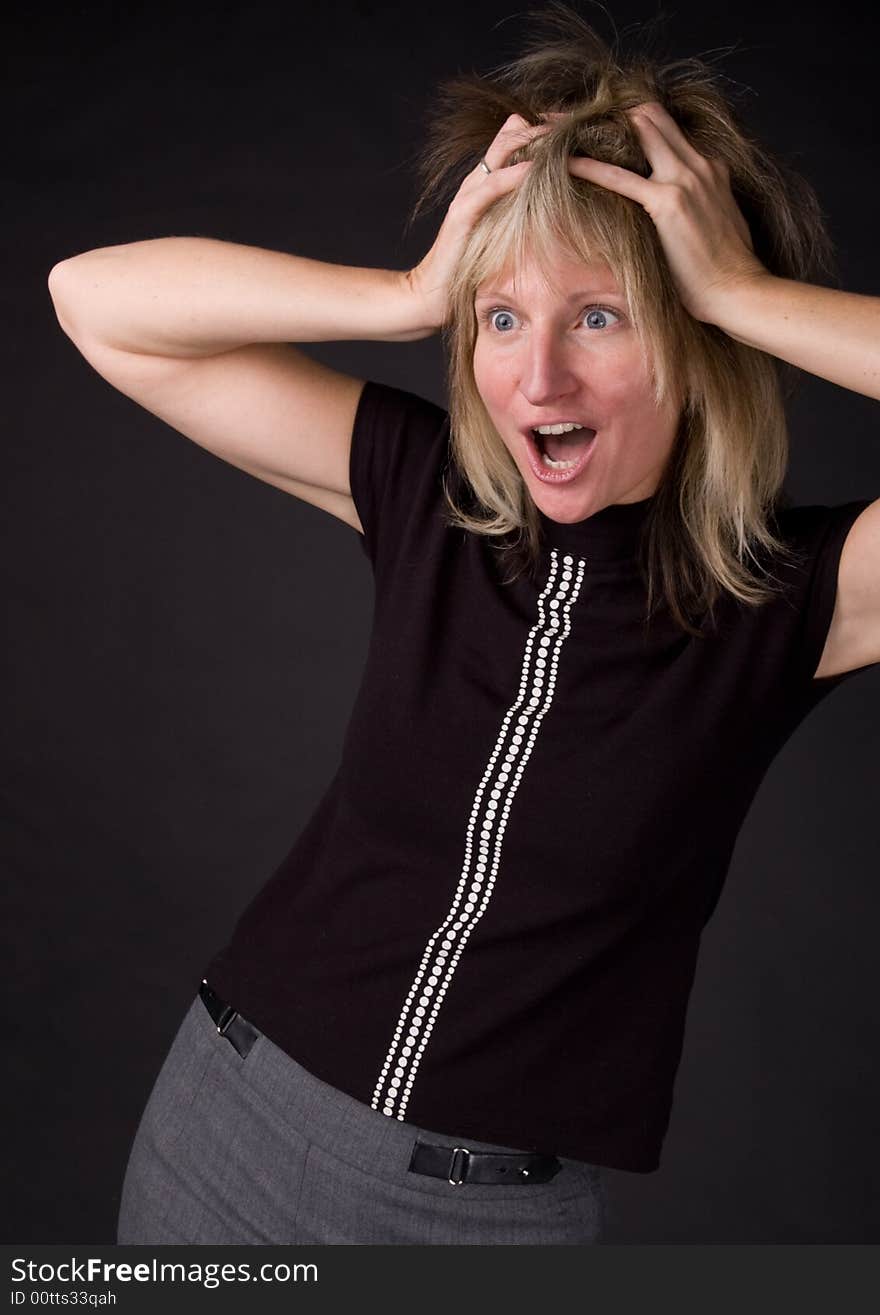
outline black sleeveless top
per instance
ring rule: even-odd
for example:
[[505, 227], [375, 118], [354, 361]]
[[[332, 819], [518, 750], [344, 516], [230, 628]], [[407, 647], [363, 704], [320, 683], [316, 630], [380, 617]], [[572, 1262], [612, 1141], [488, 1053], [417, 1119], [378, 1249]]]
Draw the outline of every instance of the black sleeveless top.
[[309, 823], [203, 973], [215, 990], [311, 1073], [383, 1116], [446, 1133], [643, 1172], [657, 1168], [669, 1117], [702, 928], [718, 901], [740, 825], [772, 760], [810, 709], [847, 676], [813, 680], [832, 617], [840, 553], [847, 531], [869, 500], [784, 510], [776, 527], [805, 553], [802, 565], [777, 571], [787, 593], [754, 610], [726, 597], [716, 608], [716, 634], [698, 640], [661, 615], [644, 628], [645, 592], [635, 559], [636, 539], [651, 501], [612, 506], [573, 526], [547, 521], [539, 576], [502, 583], [497, 546], [445, 523], [442, 480], [448, 464], [449, 420], [445, 410], [404, 390], [367, 381], [357, 411], [351, 451], [351, 487], [376, 585], [369, 654], [336, 774]]

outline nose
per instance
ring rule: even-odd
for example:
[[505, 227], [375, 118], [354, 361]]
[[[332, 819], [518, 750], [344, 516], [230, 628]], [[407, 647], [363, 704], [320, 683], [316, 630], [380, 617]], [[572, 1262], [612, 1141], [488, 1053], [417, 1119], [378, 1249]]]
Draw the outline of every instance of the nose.
[[520, 358], [520, 391], [532, 407], [537, 408], [558, 401], [579, 390], [582, 382], [576, 373], [565, 346], [547, 332], [533, 330]]

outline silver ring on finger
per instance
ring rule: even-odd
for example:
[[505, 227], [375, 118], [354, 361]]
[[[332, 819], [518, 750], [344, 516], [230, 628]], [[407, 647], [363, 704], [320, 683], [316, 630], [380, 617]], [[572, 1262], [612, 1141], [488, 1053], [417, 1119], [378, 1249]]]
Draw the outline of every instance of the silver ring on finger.
[[491, 169], [486, 162], [485, 157], [482, 157], [479, 163], [481, 167], [487, 175], [492, 173]]

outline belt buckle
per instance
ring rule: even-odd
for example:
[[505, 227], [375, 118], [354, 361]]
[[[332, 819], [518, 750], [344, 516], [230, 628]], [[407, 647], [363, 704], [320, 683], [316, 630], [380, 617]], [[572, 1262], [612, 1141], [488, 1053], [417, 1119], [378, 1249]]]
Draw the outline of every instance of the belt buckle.
[[[468, 1148], [460, 1147], [454, 1147], [450, 1173], [454, 1175], [456, 1171], [456, 1157], [459, 1152], [464, 1156], [470, 1155]], [[451, 1176], [447, 1179], [452, 1186], [462, 1185], [464, 1181], [464, 1177], [455, 1177]], [[468, 1161], [463, 1160], [461, 1166], [461, 1172], [465, 1170]]]

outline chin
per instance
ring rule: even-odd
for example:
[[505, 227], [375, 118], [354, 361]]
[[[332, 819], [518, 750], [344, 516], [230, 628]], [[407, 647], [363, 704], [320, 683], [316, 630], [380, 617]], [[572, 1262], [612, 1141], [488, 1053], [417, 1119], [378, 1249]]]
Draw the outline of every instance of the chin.
[[536, 504], [547, 518], [561, 524], [571, 524], [580, 522], [588, 518], [602, 508], [598, 505], [594, 505], [591, 501], [581, 500], [577, 503], [571, 502], [564, 507], [548, 505], [543, 505], [535, 500]]
[[540, 512], [549, 518], [560, 523], [574, 523], [586, 518], [599, 509], [595, 496], [588, 490], [580, 489], [572, 490], [564, 489], [552, 490], [531, 478], [524, 477], [524, 482], [532, 502]]

